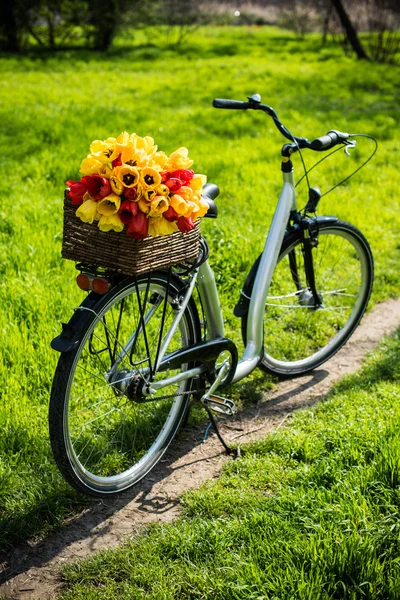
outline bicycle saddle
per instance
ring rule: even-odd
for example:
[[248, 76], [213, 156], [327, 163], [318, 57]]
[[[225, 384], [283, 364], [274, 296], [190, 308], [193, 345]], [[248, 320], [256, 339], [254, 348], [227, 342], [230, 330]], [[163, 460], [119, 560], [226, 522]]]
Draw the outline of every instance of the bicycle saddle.
[[217, 218], [218, 214], [218, 209], [216, 204], [214, 200], [219, 194], [219, 189], [217, 185], [212, 183], [208, 183], [203, 186], [203, 191], [202, 198], [207, 202], [209, 206], [209, 210], [204, 216], [208, 218]]

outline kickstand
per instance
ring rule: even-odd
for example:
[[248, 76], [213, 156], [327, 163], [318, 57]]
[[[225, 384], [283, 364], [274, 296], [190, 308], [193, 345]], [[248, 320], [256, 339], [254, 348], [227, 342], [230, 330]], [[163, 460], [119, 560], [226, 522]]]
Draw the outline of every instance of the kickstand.
[[[226, 443], [221, 434], [216, 421], [209, 406], [203, 401], [203, 405], [208, 414], [212, 426], [213, 426], [218, 437], [225, 450], [228, 455], [233, 455], [237, 458], [240, 454], [240, 449], [232, 448]], [[205, 432], [208, 434], [209, 426]], [[206, 434], [205, 437], [206, 439]]]

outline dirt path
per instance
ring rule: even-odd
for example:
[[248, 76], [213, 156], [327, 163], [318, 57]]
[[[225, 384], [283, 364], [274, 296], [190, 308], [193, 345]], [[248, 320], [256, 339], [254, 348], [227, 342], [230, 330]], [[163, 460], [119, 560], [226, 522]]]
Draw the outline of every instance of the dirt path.
[[[220, 444], [213, 434], [205, 444], [201, 444], [204, 428], [186, 428], [166, 457], [145, 480], [117, 499], [97, 502], [65, 524], [63, 528], [38, 543], [17, 548], [0, 567], [0, 596], [18, 599], [55, 598], [62, 584], [59, 578], [59, 569], [67, 562], [88, 556], [94, 551], [117, 545], [125, 536], [131, 535], [147, 523], [155, 521], [167, 522], [176, 517], [179, 511], [179, 497], [184, 490], [197, 487], [206, 480], [217, 477], [223, 464], [228, 460], [232, 460], [222, 453]], [[349, 343], [334, 357], [321, 368], [307, 376], [282, 382], [271, 392], [266, 392], [258, 402], [224, 425], [223, 432], [227, 440], [247, 442], [264, 436], [271, 430], [279, 426], [295, 409], [316, 403], [339, 378], [358, 369], [366, 353], [375, 347], [382, 335], [392, 332], [400, 326], [400, 299], [388, 301], [376, 306], [364, 319]]]

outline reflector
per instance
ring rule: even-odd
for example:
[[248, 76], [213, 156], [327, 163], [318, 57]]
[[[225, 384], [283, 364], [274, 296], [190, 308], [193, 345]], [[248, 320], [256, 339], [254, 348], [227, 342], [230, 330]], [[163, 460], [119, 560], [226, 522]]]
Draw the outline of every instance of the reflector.
[[78, 287], [84, 291], [88, 291], [92, 289], [91, 282], [92, 284], [91, 279], [87, 274], [81, 273], [76, 278], [76, 280]]
[[111, 286], [111, 285], [106, 279], [102, 278], [93, 278], [92, 281], [92, 290], [101, 295], [102, 295], [108, 292]]

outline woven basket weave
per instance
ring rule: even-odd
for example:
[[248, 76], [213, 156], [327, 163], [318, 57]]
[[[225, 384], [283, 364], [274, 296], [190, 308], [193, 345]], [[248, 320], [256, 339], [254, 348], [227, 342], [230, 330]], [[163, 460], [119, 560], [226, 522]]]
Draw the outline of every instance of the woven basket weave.
[[114, 231], [104, 232], [99, 229], [96, 223], [91, 224], [82, 222], [76, 215], [77, 206], [73, 205], [66, 189], [64, 199], [64, 227], [62, 249], [62, 257], [87, 264], [91, 266], [107, 268], [129, 275], [133, 275], [165, 267], [194, 258], [198, 255], [200, 232], [199, 218], [195, 223], [195, 227], [190, 232], [184, 233], [179, 232], [154, 238], [150, 237], [142, 240], [136, 240], [127, 236], [125, 231], [118, 233]]

